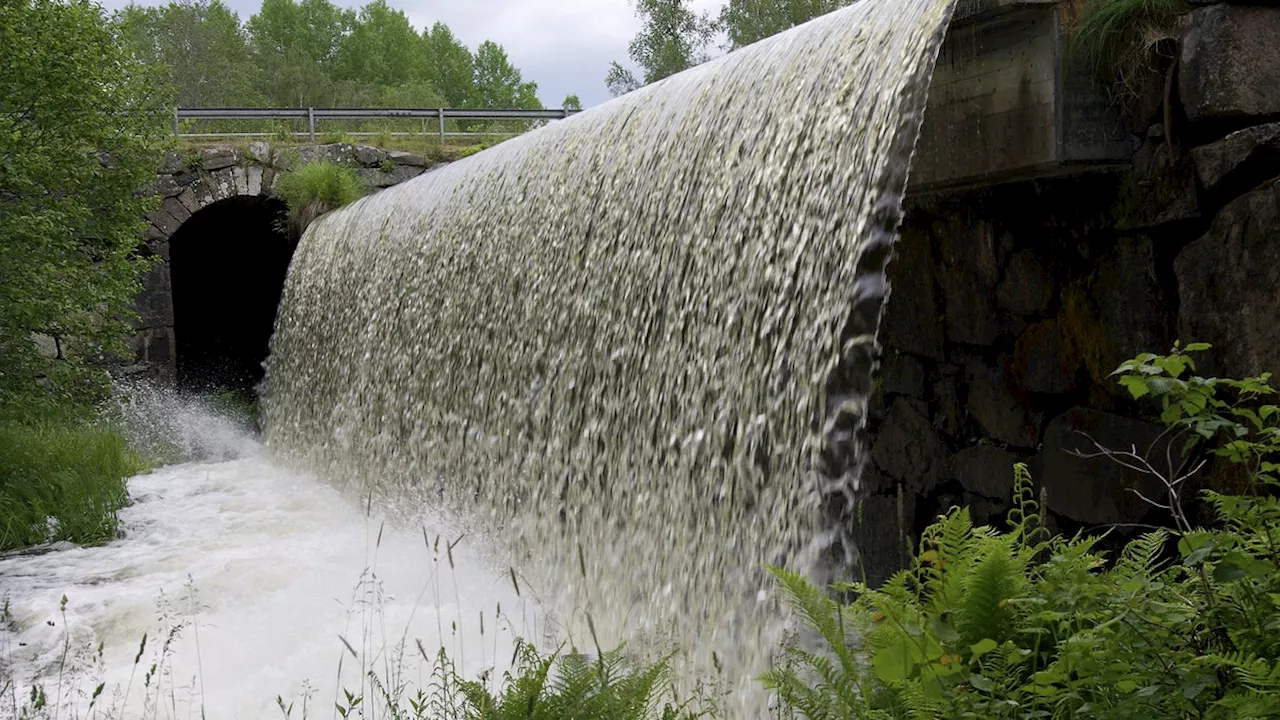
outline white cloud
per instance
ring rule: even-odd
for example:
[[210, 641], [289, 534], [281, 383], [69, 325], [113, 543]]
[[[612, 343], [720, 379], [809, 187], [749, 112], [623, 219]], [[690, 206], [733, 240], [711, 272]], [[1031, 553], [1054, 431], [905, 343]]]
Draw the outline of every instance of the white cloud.
[[[421, 29], [440, 21], [448, 25], [472, 49], [486, 39], [504, 45], [513, 63], [522, 70], [525, 79], [538, 82], [540, 99], [548, 106], [558, 106], [568, 93], [578, 93], [585, 105], [598, 104], [609, 97], [603, 81], [611, 60], [627, 60], [627, 44], [640, 27], [629, 0], [389, 0], [389, 4], [403, 10], [416, 28]], [[223, 0], [245, 20], [257, 11], [259, 0]], [[695, 9], [714, 12], [724, 0], [694, 0]], [[112, 10], [125, 6], [129, 0], [101, 0], [107, 9]], [[364, 3], [348, 0], [336, 0], [341, 6], [356, 7]], [[164, 0], [140, 0], [141, 5], [163, 4]]]

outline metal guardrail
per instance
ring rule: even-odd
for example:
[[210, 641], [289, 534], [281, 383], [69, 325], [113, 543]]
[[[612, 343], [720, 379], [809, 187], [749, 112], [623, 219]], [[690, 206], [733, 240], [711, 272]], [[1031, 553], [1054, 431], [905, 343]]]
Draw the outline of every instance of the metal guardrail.
[[421, 108], [304, 108], [176, 108], [173, 117], [173, 131], [175, 136], [181, 136], [179, 122], [185, 120], [231, 120], [254, 119], [279, 120], [307, 120], [309, 139], [314, 142], [316, 121], [326, 119], [361, 120], [392, 119], [437, 119], [441, 141], [445, 138], [445, 120], [550, 120], [566, 118], [576, 111], [565, 108], [537, 110], [497, 109]]

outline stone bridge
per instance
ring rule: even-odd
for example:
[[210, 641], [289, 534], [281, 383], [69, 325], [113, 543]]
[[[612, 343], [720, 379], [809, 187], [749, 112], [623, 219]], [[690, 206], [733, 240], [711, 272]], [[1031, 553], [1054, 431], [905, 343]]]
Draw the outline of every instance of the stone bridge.
[[311, 161], [326, 160], [352, 167], [374, 189], [386, 188], [417, 176], [440, 164], [421, 155], [360, 145], [337, 144], [276, 148], [265, 142], [254, 142], [245, 147], [212, 147], [188, 154], [168, 153], [149, 191], [161, 199], [160, 207], [147, 216], [146, 252], [160, 260], [146, 276], [137, 307], [141, 317], [135, 339], [136, 369], [187, 387], [251, 387], [261, 379], [275, 312], [290, 258], [297, 241], [284, 222], [285, 205], [273, 193], [282, 171]]

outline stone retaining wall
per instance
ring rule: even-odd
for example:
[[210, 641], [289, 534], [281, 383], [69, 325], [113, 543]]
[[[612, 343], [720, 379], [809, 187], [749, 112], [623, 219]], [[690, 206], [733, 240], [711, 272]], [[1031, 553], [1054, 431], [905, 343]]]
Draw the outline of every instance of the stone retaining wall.
[[[1127, 488], [1159, 489], [1104, 459], [1080, 459], [1067, 451], [1088, 448], [1081, 431], [1109, 447], [1148, 446], [1160, 433], [1150, 405], [1133, 402], [1108, 376], [1120, 362], [1142, 351], [1167, 352], [1175, 340], [1212, 342], [1214, 349], [1200, 371], [1235, 376], [1280, 372], [1280, 6], [1202, 2], [1184, 19], [1171, 128], [1164, 128], [1162, 107], [1131, 128], [1138, 151], [1128, 170], [1007, 184], [963, 193], [912, 198], [890, 273], [893, 286], [880, 333], [885, 354], [867, 433], [872, 462], [863, 480], [858, 536], [867, 569], [875, 579], [895, 568], [925, 525], [953, 504], [970, 504], [977, 521], [997, 520], [1010, 506], [1013, 462], [1027, 460], [1048, 504], [1050, 523], [1064, 530], [1115, 525], [1122, 535], [1129, 524], [1160, 519]], [[1204, 483], [1228, 482], [1219, 468]]]

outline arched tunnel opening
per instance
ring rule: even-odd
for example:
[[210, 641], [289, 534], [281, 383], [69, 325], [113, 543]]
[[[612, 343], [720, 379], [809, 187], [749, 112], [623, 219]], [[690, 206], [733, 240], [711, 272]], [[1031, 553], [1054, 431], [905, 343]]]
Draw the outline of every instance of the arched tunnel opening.
[[286, 228], [284, 203], [274, 198], [239, 196], [217, 202], [194, 213], [170, 239], [170, 253], [176, 350], [176, 379], [179, 389], [198, 392], [227, 390], [251, 397], [262, 379], [277, 310], [296, 239]]

